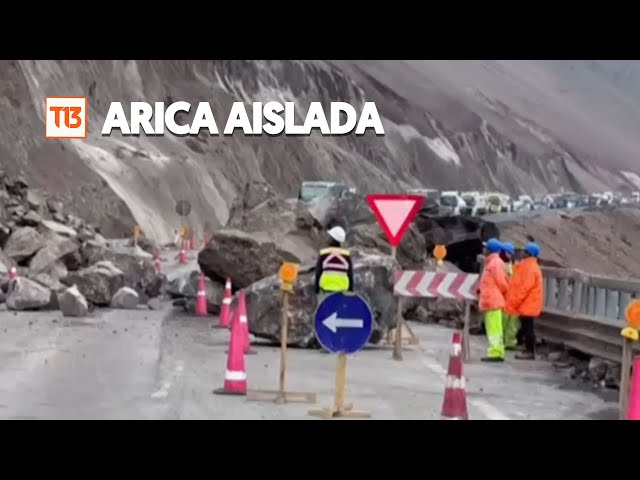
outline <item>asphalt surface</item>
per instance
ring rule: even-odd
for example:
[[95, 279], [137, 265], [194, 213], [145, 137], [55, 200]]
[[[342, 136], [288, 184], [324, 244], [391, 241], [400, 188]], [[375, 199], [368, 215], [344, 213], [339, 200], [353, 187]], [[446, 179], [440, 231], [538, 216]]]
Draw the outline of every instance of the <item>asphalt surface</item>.
[[[0, 419], [312, 419], [307, 413], [311, 405], [299, 404], [276, 405], [264, 402], [249, 402], [245, 398], [212, 395], [212, 390], [223, 386], [229, 332], [210, 328], [218, 321], [215, 317], [197, 318], [175, 309], [167, 302], [163, 310], [151, 311], [142, 306], [137, 310], [99, 310], [89, 319], [65, 319], [60, 312], [0, 312]], [[374, 419], [440, 419], [452, 330], [436, 326], [413, 325], [421, 345], [409, 347], [402, 362], [392, 360], [390, 350], [373, 346], [349, 357], [347, 368], [347, 398], [359, 409], [369, 411]], [[483, 355], [484, 338], [472, 337], [472, 362], [465, 366], [469, 415], [471, 419], [586, 419], [615, 417], [615, 404], [594, 393], [570, 388], [563, 376], [544, 361], [526, 362], [509, 359], [503, 364], [483, 364], [477, 360]], [[288, 390], [316, 393], [319, 407], [332, 405], [336, 360], [334, 356], [316, 351], [293, 349], [289, 351]], [[279, 348], [256, 345], [257, 354], [245, 356], [249, 389], [276, 389], [278, 380]], [[177, 266], [174, 258], [168, 258], [164, 266], [170, 277], [190, 270], [196, 264]]]

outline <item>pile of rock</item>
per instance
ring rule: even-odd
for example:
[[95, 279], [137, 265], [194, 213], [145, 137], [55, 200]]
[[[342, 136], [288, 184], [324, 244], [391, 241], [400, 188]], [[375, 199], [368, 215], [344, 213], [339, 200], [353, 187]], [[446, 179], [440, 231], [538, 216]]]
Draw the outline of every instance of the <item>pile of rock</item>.
[[[226, 278], [232, 278], [234, 293], [239, 289], [246, 289], [250, 329], [253, 335], [278, 342], [280, 336], [280, 293], [277, 272], [283, 261], [296, 262], [299, 266], [300, 274], [291, 300], [289, 341], [294, 346], [313, 346], [315, 342], [313, 333], [312, 316], [315, 309], [313, 287], [313, 271], [318, 251], [326, 242], [326, 230], [335, 225], [344, 226], [347, 232], [347, 244], [353, 250], [356, 289], [369, 303], [374, 313], [375, 325], [371, 340], [374, 344], [387, 330], [395, 326], [395, 301], [392, 295], [393, 271], [397, 269], [424, 269], [428, 261], [427, 253], [434, 244], [471, 241], [479, 244], [490, 231], [482, 221], [431, 217], [432, 211], [427, 205], [408, 230], [397, 250], [397, 263], [390, 255], [392, 249], [363, 196], [348, 194], [338, 198], [327, 198], [309, 205], [297, 200], [279, 198], [265, 183], [253, 182], [247, 185], [238, 202], [232, 207], [229, 221], [225, 228], [215, 232], [209, 245], [199, 253], [198, 260], [201, 269], [220, 291]], [[406, 313], [409, 319], [429, 319], [457, 327], [462, 322], [463, 306], [457, 302], [419, 301], [409, 302]], [[469, 255], [475, 261], [476, 251]]]
[[[113, 241], [109, 242], [99, 234], [94, 226], [75, 216], [64, 212], [64, 206], [58, 202], [45, 201], [21, 179], [9, 179], [0, 171], [0, 288], [2, 292], [0, 299], [11, 310], [60, 309], [65, 315], [84, 316], [95, 307], [135, 308], [140, 303], [159, 295], [166, 281], [164, 275], [156, 274], [151, 255], [140, 248]], [[9, 281], [9, 269], [16, 267], [18, 279]]]

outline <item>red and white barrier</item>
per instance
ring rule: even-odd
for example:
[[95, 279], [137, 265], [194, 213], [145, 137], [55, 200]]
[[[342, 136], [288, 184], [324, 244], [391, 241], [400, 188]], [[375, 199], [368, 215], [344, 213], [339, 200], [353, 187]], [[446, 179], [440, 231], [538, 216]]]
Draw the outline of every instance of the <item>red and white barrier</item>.
[[439, 298], [477, 300], [477, 291], [479, 287], [479, 274], [440, 272], [414, 271], [401, 271], [396, 274], [394, 285], [394, 295], [406, 297]]

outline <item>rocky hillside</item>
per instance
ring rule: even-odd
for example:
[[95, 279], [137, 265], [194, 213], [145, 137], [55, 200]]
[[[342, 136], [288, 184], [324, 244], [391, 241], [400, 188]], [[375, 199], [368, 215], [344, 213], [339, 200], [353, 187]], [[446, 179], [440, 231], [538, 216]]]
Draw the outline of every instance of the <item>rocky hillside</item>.
[[[180, 221], [174, 211], [176, 200], [189, 200], [193, 206], [190, 221], [199, 229], [208, 221], [215, 227], [227, 223], [230, 207], [248, 180], [267, 181], [280, 195], [295, 196], [302, 180], [342, 180], [364, 190], [395, 190], [412, 186], [489, 189], [533, 193], [566, 189], [585, 191], [632, 186], [639, 168], [632, 169], [640, 141], [636, 133], [640, 123], [636, 99], [640, 90], [636, 81], [637, 62], [413, 61], [38, 61], [0, 61], [0, 102], [4, 106], [0, 122], [0, 164], [10, 175], [22, 175], [31, 186], [64, 203], [69, 212], [94, 221], [106, 236], [130, 235], [133, 223], [139, 223], [148, 236], [162, 242], [170, 241]], [[99, 130], [111, 101], [209, 101], [219, 118], [226, 118], [232, 101], [295, 101], [302, 116], [310, 101], [376, 102], [386, 131], [385, 136], [323, 138], [317, 135], [306, 138], [224, 136], [176, 137], [102, 137]], [[43, 112], [45, 95], [89, 95], [90, 112], [88, 141], [44, 140]]]

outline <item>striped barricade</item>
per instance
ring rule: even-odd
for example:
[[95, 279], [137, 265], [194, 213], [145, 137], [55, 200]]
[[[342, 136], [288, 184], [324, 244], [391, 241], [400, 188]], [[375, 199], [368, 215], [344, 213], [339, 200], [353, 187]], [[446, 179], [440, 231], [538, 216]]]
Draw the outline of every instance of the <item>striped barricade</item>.
[[[480, 283], [480, 276], [476, 274], [460, 272], [407, 271], [400, 271], [395, 273], [394, 284], [394, 295], [398, 297], [397, 323], [400, 333], [403, 320], [402, 311], [404, 298], [439, 298], [464, 301], [465, 305], [463, 340], [464, 360], [468, 361], [470, 357], [469, 340], [470, 304], [478, 299], [478, 291]], [[401, 359], [400, 343], [396, 340], [396, 348], [394, 348], [394, 358]]]

